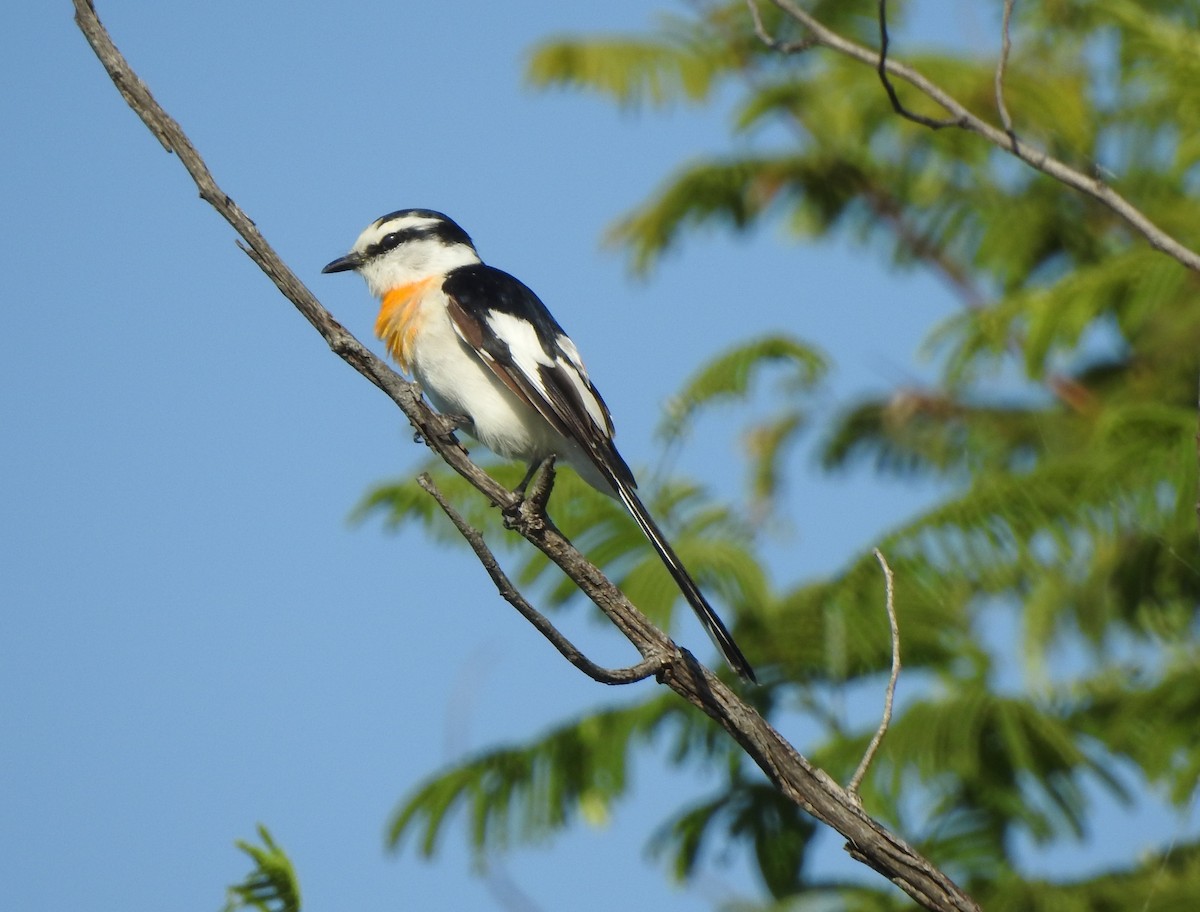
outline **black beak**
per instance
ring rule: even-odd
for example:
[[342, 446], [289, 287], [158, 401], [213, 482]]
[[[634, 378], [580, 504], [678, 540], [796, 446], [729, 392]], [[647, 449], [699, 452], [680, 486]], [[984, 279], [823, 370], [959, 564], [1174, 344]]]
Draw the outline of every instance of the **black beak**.
[[322, 273], [334, 273], [354, 270], [362, 265], [362, 258], [360, 254], [352, 252], [329, 263], [322, 269]]

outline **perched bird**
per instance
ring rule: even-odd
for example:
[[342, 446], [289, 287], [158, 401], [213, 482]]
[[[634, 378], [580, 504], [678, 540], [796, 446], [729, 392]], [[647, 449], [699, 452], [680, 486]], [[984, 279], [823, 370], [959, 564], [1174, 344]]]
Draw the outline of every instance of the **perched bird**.
[[358, 271], [382, 305], [374, 329], [400, 367], [416, 379], [434, 407], [499, 456], [530, 462], [531, 470], [551, 455], [570, 464], [595, 488], [619, 499], [632, 514], [731, 667], [744, 678], [755, 681], [753, 669], [637, 495], [635, 477], [613, 444], [614, 429], [608, 408], [588, 376], [578, 350], [534, 292], [511, 275], [483, 263], [466, 231], [445, 215], [426, 209], [404, 209], [381, 217], [364, 229], [349, 253], [325, 265], [323, 273]]

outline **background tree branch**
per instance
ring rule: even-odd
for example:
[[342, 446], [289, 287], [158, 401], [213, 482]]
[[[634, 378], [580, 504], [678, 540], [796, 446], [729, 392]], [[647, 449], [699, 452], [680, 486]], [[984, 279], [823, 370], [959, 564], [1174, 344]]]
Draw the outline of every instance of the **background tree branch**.
[[850, 855], [884, 875], [920, 904], [931, 910], [975, 910], [979, 907], [950, 878], [864, 812], [841, 786], [802, 757], [760, 714], [650, 622], [538, 512], [520, 508], [517, 498], [473, 464], [442, 420], [421, 401], [418, 387], [400, 378], [336, 322], [278, 256], [245, 213], [221, 190], [194, 146], [120, 54], [88, 0], [73, 0], [77, 23], [121, 94], [164, 147], [177, 155], [199, 188], [201, 197], [215, 208], [245, 241], [245, 251], [324, 338], [334, 352], [389, 396], [401, 409], [428, 446], [509, 517], [511, 527], [555, 562], [634, 644], [645, 657], [665, 657], [659, 680], [715, 720], [746, 752], [782, 794], [845, 837]]
[[[877, 69], [898, 113], [931, 127], [957, 127], [975, 134], [1039, 171], [1105, 205], [1143, 236], [1153, 248], [1166, 254], [1192, 270], [1200, 271], [1200, 254], [1181, 243], [1153, 222], [1149, 217], [1096, 175], [1085, 173], [1052, 156], [1044, 150], [1025, 142], [1014, 141], [1015, 128], [999, 129], [971, 111], [946, 90], [913, 68], [887, 56], [886, 4], [880, 0], [879, 11], [882, 48], [878, 51], [853, 42], [833, 31], [793, 0], [770, 0], [784, 13], [808, 30], [812, 43], [803, 42], [805, 51], [814, 43]], [[935, 119], [912, 115], [902, 106], [888, 77], [895, 77], [909, 84], [946, 111], [949, 118]], [[756, 15], [755, 22], [760, 39], [783, 53], [798, 50], [797, 46], [776, 41], [762, 27], [761, 18]], [[1006, 8], [1006, 21], [1011, 12]], [[757, 0], [746, 0], [753, 5]]]

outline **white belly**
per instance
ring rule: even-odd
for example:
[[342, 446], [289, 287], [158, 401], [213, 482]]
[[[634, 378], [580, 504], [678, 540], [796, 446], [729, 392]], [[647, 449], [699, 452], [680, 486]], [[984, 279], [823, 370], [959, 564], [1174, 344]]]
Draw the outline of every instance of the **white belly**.
[[444, 308], [433, 306], [424, 320], [412, 350], [412, 368], [414, 376], [435, 408], [444, 415], [466, 417], [471, 423], [465, 429], [482, 444], [498, 455], [531, 463], [553, 455], [571, 464], [590, 484], [607, 493], [609, 488], [580, 447], [557, 433], [536, 411], [515, 395], [457, 335]]

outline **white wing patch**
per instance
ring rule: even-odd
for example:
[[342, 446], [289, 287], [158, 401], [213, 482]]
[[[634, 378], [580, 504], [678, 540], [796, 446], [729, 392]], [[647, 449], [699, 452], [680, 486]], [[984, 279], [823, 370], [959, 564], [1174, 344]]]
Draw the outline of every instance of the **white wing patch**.
[[587, 372], [580, 355], [573, 341], [567, 336], [563, 334], [559, 334], [555, 341], [558, 348], [565, 354], [567, 358], [585, 380], [589, 380]]
[[559, 365], [571, 380], [593, 423], [608, 437], [612, 437], [612, 429], [609, 417], [605, 408], [592, 390], [588, 374], [576, 347], [569, 337], [559, 334], [556, 339], [556, 345], [563, 355], [558, 358]]
[[558, 335], [554, 341], [555, 350], [554, 357], [547, 353], [536, 329], [531, 323], [517, 316], [502, 312], [489, 312], [486, 318], [487, 324], [496, 337], [506, 343], [514, 368], [519, 371], [548, 404], [553, 400], [545, 385], [542, 370], [548, 369], [568, 378], [586, 412], [586, 417], [605, 437], [612, 438], [612, 428], [606, 409], [593, 391], [585, 368], [574, 343], [564, 335]]
[[554, 362], [545, 352], [534, 326], [527, 321], [511, 314], [493, 311], [487, 314], [486, 321], [492, 332], [507, 345], [515, 368], [536, 388], [544, 399], [549, 398], [540, 374], [539, 366], [553, 366]]

